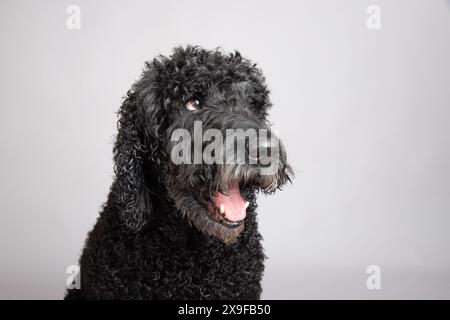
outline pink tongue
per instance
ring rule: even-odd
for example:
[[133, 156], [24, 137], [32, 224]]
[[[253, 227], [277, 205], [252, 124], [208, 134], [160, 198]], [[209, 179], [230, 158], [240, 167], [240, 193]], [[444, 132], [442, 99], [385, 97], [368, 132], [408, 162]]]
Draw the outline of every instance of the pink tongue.
[[220, 210], [220, 206], [223, 205], [225, 210], [224, 214], [226, 218], [230, 221], [241, 221], [246, 217], [246, 213], [245, 202], [240, 193], [239, 185], [236, 185], [229, 189], [228, 195], [221, 193], [217, 193], [213, 194], [212, 199], [214, 202], [216, 207]]

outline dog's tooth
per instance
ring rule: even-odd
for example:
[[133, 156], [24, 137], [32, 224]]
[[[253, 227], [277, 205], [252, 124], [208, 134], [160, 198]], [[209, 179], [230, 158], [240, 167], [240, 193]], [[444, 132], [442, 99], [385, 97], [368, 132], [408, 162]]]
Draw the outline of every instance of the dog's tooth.
[[221, 204], [220, 207], [220, 213], [223, 214], [225, 213], [225, 209], [223, 204]]
[[245, 202], [244, 206], [246, 210], [248, 208], [249, 204], [248, 200], [247, 202]]

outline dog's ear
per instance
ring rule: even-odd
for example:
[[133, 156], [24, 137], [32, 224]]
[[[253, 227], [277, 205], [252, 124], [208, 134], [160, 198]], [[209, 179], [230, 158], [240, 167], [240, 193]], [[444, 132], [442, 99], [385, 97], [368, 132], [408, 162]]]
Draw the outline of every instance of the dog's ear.
[[123, 223], [134, 231], [140, 230], [146, 223], [152, 211], [152, 206], [149, 191], [146, 186], [143, 167], [145, 159], [148, 153], [148, 143], [145, 132], [144, 125], [145, 118], [143, 111], [142, 104], [138, 96], [135, 92], [130, 90], [118, 112], [118, 132], [113, 150], [114, 158], [115, 183], [113, 188]]

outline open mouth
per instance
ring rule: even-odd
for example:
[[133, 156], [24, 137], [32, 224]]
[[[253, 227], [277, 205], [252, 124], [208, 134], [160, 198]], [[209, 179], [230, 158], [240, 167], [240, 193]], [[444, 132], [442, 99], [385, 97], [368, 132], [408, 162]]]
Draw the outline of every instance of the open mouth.
[[246, 212], [249, 202], [246, 202], [242, 196], [240, 191], [239, 184], [234, 184], [236, 185], [231, 186], [226, 194], [221, 192], [212, 193], [211, 200], [208, 204], [208, 211], [210, 214], [210, 218], [216, 222], [221, 224], [229, 228], [236, 228], [240, 226], [244, 221], [246, 216]]

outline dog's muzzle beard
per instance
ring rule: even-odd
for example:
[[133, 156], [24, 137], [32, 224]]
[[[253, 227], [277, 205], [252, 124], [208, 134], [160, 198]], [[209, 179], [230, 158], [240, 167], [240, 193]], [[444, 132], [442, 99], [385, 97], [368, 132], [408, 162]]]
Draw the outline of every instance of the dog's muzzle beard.
[[[167, 183], [169, 195], [174, 201], [176, 208], [187, 218], [188, 222], [204, 233], [218, 238], [226, 244], [234, 243], [244, 230], [247, 214], [253, 214], [252, 210], [257, 206], [254, 202], [256, 192], [271, 193], [280, 188], [289, 178], [292, 169], [287, 165], [284, 147], [276, 136], [268, 142], [260, 139], [256, 145], [245, 139], [231, 143], [224, 143], [215, 149], [215, 157], [225, 161], [210, 163], [193, 163], [195, 151], [205, 151], [205, 142], [198, 143], [194, 128], [195, 124], [191, 122], [192, 126], [182, 126], [190, 128], [189, 133], [194, 139], [183, 137], [182, 142], [190, 147], [183, 151], [184, 155], [189, 154], [189, 161], [178, 163], [170, 161]], [[263, 163], [259, 158], [261, 149], [270, 149], [272, 154], [276, 152], [277, 156], [271, 164]], [[262, 122], [252, 122], [248, 120], [244, 123], [237, 121], [227, 121], [235, 127], [247, 129], [251, 126], [260, 130]], [[171, 139], [172, 143], [169, 147], [169, 155], [173, 150], [175, 141]], [[244, 152], [239, 152], [238, 143], [244, 144]], [[229, 161], [230, 154], [235, 161]], [[195, 150], [195, 144], [199, 150]], [[221, 132], [227, 130], [222, 128]]]
[[228, 165], [180, 165], [172, 167], [172, 173], [168, 175], [168, 188], [169, 196], [174, 200], [175, 206], [185, 217], [190, 224], [205, 234], [219, 238], [226, 244], [234, 243], [244, 230], [247, 217], [256, 206], [254, 202], [255, 194], [260, 191], [267, 194], [274, 192], [289, 180], [290, 168], [286, 163], [284, 155], [280, 160], [278, 172], [272, 175], [261, 175], [261, 168], [257, 165], [242, 165], [238, 164]]
[[[174, 200], [176, 208], [187, 218], [188, 222], [204, 233], [218, 238], [226, 244], [233, 244], [244, 230], [247, 215], [254, 214], [251, 210], [256, 206], [254, 202], [256, 192], [261, 191], [265, 193], [270, 193], [283, 184], [283, 178], [277, 175], [269, 176], [262, 176], [258, 174], [258, 168], [246, 168], [242, 165], [237, 166], [225, 166], [219, 169], [215, 175], [211, 177], [211, 183], [206, 182], [190, 185], [191, 182], [204, 181], [204, 176], [198, 173], [201, 178], [190, 180], [182, 175], [173, 181], [169, 190], [169, 195]], [[180, 181], [188, 181], [188, 187]], [[231, 172], [237, 173], [231, 176]]]

